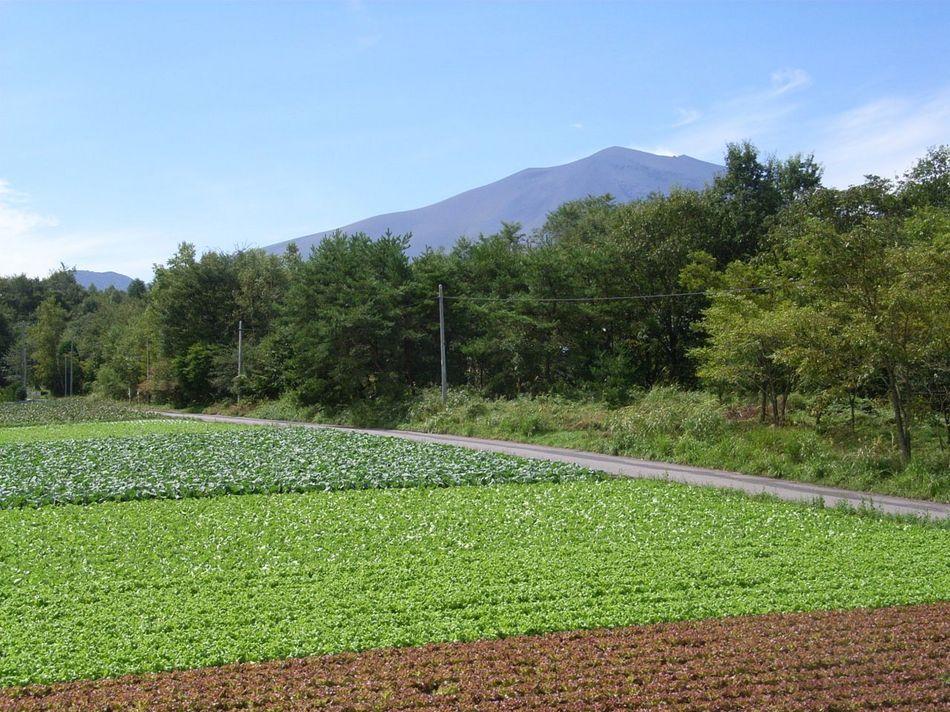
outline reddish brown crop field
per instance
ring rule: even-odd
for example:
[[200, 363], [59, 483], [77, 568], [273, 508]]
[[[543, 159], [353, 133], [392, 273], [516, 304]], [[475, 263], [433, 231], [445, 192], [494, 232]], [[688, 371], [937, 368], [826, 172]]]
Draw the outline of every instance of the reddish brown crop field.
[[0, 690], [0, 710], [354, 710], [532, 710], [626, 710], [642, 708], [680, 710], [950, 710], [950, 603], [881, 609], [760, 616], [511, 638], [465, 644], [441, 644], [253, 664]]

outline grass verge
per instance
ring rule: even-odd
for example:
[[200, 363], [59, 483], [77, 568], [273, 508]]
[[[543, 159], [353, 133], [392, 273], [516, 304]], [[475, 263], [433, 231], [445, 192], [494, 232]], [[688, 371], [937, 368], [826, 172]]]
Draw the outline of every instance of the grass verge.
[[866, 492], [950, 502], [950, 450], [942, 442], [941, 427], [924, 422], [915, 424], [915, 459], [904, 469], [892, 441], [888, 410], [866, 401], [857, 411], [853, 428], [847, 410], [826, 409], [821, 428], [816, 428], [805, 402], [794, 404], [788, 425], [779, 427], [758, 423], [750, 410], [737, 405], [722, 405], [712, 394], [657, 388], [638, 395], [630, 405], [616, 409], [601, 403], [547, 396], [509, 400], [487, 400], [464, 390], [451, 391], [447, 408], [442, 407], [437, 390], [424, 391], [411, 405], [397, 426], [404, 429], [526, 442], [678, 463], [834, 486]]

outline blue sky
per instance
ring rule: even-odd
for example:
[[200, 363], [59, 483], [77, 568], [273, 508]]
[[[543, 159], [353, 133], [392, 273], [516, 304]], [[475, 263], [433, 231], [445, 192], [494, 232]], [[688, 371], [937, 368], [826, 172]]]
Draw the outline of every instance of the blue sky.
[[765, 154], [811, 153], [825, 166], [826, 184], [844, 187], [869, 172], [894, 177], [935, 144], [950, 143], [950, 2], [414, 2], [60, 2], [0, 0], [0, 274], [44, 275], [62, 262], [81, 269], [112, 270], [149, 279], [152, 264], [166, 261], [181, 240], [208, 250], [260, 246], [353, 222], [379, 213], [421, 207], [527, 167], [563, 164], [614, 144], [720, 162], [726, 142], [750, 138]]

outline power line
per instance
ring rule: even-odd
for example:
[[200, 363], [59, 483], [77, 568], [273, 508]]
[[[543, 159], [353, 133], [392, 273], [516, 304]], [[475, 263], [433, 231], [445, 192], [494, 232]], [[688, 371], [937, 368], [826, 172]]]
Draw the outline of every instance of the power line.
[[445, 300], [480, 302], [521, 302], [525, 301], [539, 303], [580, 302], [596, 302], [629, 301], [698, 296], [706, 296], [717, 293], [734, 293], [765, 292], [770, 291], [770, 287], [753, 287], [749, 288], [723, 289], [687, 292], [660, 293], [639, 295], [596, 297], [570, 297], [552, 298], [534, 297], [530, 295], [519, 295], [508, 297], [443, 296]]

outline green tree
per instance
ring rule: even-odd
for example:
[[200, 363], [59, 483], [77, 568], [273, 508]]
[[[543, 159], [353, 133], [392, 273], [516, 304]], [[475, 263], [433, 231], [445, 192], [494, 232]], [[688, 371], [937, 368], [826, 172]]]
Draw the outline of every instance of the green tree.
[[808, 196], [820, 187], [822, 170], [813, 157], [796, 154], [783, 161], [772, 158], [760, 161], [758, 149], [747, 141], [728, 144], [725, 160], [727, 170], [716, 178], [709, 194], [717, 216], [719, 237], [718, 243], [712, 252], [723, 266], [735, 259], [743, 259], [757, 254], [774, 219], [784, 208]]
[[[911, 460], [913, 409], [915, 400], [926, 391], [929, 376], [950, 350], [950, 211], [924, 207], [905, 219], [889, 217], [870, 218], [844, 232], [825, 222], [811, 221], [808, 229], [788, 246], [791, 260], [787, 266], [798, 281], [802, 298], [824, 317], [810, 333], [811, 347], [824, 349], [827, 359], [852, 364], [850, 371], [879, 381], [891, 404], [897, 441], [903, 463]], [[789, 352], [789, 361], [806, 373], [815, 371], [816, 364]]]
[[689, 385], [694, 382], [693, 364], [688, 357], [689, 350], [697, 346], [701, 338], [693, 328], [706, 301], [701, 297], [674, 296], [683, 291], [679, 277], [696, 250], [715, 251], [714, 213], [705, 195], [695, 192], [674, 190], [667, 196], [653, 196], [649, 200], [626, 205], [617, 210], [611, 235], [613, 256], [610, 269], [624, 272], [616, 278], [614, 295], [644, 295], [650, 298], [617, 304], [609, 308], [615, 313], [614, 320], [624, 331], [629, 351], [638, 355], [643, 373], [639, 384], [670, 383]]
[[913, 167], [905, 173], [898, 187], [900, 197], [910, 208], [928, 206], [950, 209], [950, 146], [944, 145], [931, 148], [925, 156], [915, 163]]
[[0, 300], [0, 386], [4, 386], [8, 383], [10, 375], [5, 367], [6, 357], [16, 341], [15, 330], [11, 314], [9, 308]]
[[60, 306], [55, 296], [50, 295], [38, 306], [36, 323], [28, 329], [32, 360], [34, 364], [33, 379], [36, 384], [57, 395], [63, 395], [65, 385], [63, 372], [62, 349], [62, 339], [67, 325], [67, 311]]
[[287, 296], [286, 324], [293, 347], [295, 377], [303, 402], [331, 407], [341, 407], [362, 400], [394, 400], [401, 396], [407, 384], [406, 374], [412, 370], [403, 342], [404, 320], [403, 292], [410, 279], [409, 261], [405, 253], [410, 237], [387, 234], [375, 241], [365, 234], [347, 235], [340, 233], [326, 238], [313, 248], [310, 259], [301, 265]]
[[691, 354], [699, 362], [698, 375], [703, 381], [714, 387], [744, 394], [758, 394], [761, 400], [760, 420], [770, 419], [773, 424], [784, 424], [788, 397], [797, 383], [796, 371], [781, 359], [782, 352], [795, 343], [796, 331], [795, 326], [802, 321], [797, 306], [777, 290], [752, 291], [771, 283], [769, 276], [741, 262], [735, 262], [728, 267], [722, 278], [723, 291], [713, 292], [711, 303], [703, 312], [703, 318], [697, 327], [708, 335], [705, 345], [692, 349]]

